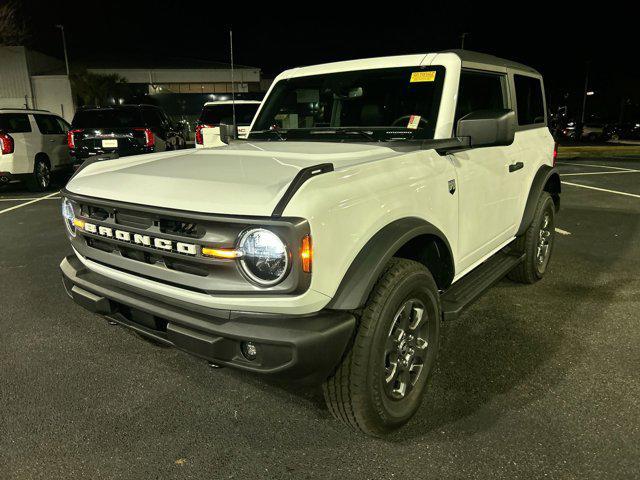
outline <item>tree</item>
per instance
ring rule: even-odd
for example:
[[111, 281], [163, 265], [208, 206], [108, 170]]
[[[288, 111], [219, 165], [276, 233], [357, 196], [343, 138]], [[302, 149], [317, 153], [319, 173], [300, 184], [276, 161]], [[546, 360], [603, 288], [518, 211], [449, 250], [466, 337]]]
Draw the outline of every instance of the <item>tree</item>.
[[113, 104], [115, 100], [125, 95], [125, 88], [126, 80], [118, 74], [98, 74], [84, 71], [86, 72], [71, 74], [71, 80], [72, 88], [81, 105], [90, 105], [103, 106], [109, 104]]
[[20, 45], [24, 45], [30, 37], [26, 22], [19, 13], [19, 9], [16, 1], [11, 1], [0, 5], [0, 45], [7, 45], [11, 46]]

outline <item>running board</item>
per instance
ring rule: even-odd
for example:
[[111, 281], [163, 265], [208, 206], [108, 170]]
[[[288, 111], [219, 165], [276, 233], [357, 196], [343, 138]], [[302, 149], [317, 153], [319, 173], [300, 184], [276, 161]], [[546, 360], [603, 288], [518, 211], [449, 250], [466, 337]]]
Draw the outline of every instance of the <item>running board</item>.
[[503, 252], [499, 252], [473, 270], [453, 285], [441, 295], [441, 302], [444, 320], [453, 320], [457, 318], [463, 310], [475, 301], [493, 285], [501, 279], [515, 267], [524, 260], [524, 254], [517, 256]]

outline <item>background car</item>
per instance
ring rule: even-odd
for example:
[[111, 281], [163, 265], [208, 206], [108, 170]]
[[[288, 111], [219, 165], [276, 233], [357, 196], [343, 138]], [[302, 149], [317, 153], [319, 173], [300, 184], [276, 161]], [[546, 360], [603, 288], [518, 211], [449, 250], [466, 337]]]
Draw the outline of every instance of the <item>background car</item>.
[[606, 137], [614, 141], [623, 140], [640, 140], [640, 123], [634, 122], [626, 122], [624, 123], [620, 123], [610, 124], [605, 127], [604, 133]]
[[121, 157], [125, 156], [185, 148], [186, 142], [178, 127], [174, 125], [160, 108], [150, 105], [120, 105], [105, 107], [83, 108], [77, 111], [72, 122], [71, 129], [68, 134], [68, 145], [71, 155], [79, 162], [93, 155], [114, 154]]
[[[233, 101], [215, 101], [205, 103], [196, 127], [196, 148], [215, 147], [225, 145], [220, 139], [220, 125], [225, 124], [229, 125], [233, 124]], [[251, 124], [261, 102], [256, 100], [235, 100], [235, 109], [236, 123], [238, 126], [238, 136], [245, 139], [248, 134]]]
[[52, 171], [65, 169], [71, 166], [71, 160], [66, 142], [69, 125], [64, 119], [47, 111], [41, 110], [0, 109], [0, 185], [16, 181], [25, 181], [29, 190], [34, 191], [46, 190], [50, 184]]

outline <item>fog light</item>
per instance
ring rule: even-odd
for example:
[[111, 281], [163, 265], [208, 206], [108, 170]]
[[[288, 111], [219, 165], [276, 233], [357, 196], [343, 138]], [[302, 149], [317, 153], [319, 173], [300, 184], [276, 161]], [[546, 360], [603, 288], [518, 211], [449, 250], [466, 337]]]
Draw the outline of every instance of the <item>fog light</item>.
[[257, 356], [257, 349], [254, 343], [252, 342], [242, 342], [241, 345], [241, 350], [244, 357], [248, 360], [253, 361]]

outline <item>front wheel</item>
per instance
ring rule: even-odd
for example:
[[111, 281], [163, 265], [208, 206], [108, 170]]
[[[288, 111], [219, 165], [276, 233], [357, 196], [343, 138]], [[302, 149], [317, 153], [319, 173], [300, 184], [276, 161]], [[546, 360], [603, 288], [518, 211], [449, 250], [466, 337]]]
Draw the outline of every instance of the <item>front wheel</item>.
[[324, 397], [331, 412], [338, 420], [369, 435], [380, 436], [395, 430], [409, 421], [421, 404], [427, 382], [435, 362], [439, 344], [439, 329], [441, 312], [437, 287], [429, 271], [420, 263], [405, 259], [393, 258], [375, 286], [362, 312], [357, 333], [353, 345], [334, 374], [323, 385]]
[[531, 284], [543, 278], [548, 267], [554, 244], [555, 236], [555, 206], [552, 198], [548, 192], [543, 191], [538, 201], [532, 223], [526, 231], [516, 242], [515, 247], [516, 251], [525, 255], [524, 260], [513, 270], [507, 275], [510, 279], [520, 283]]

